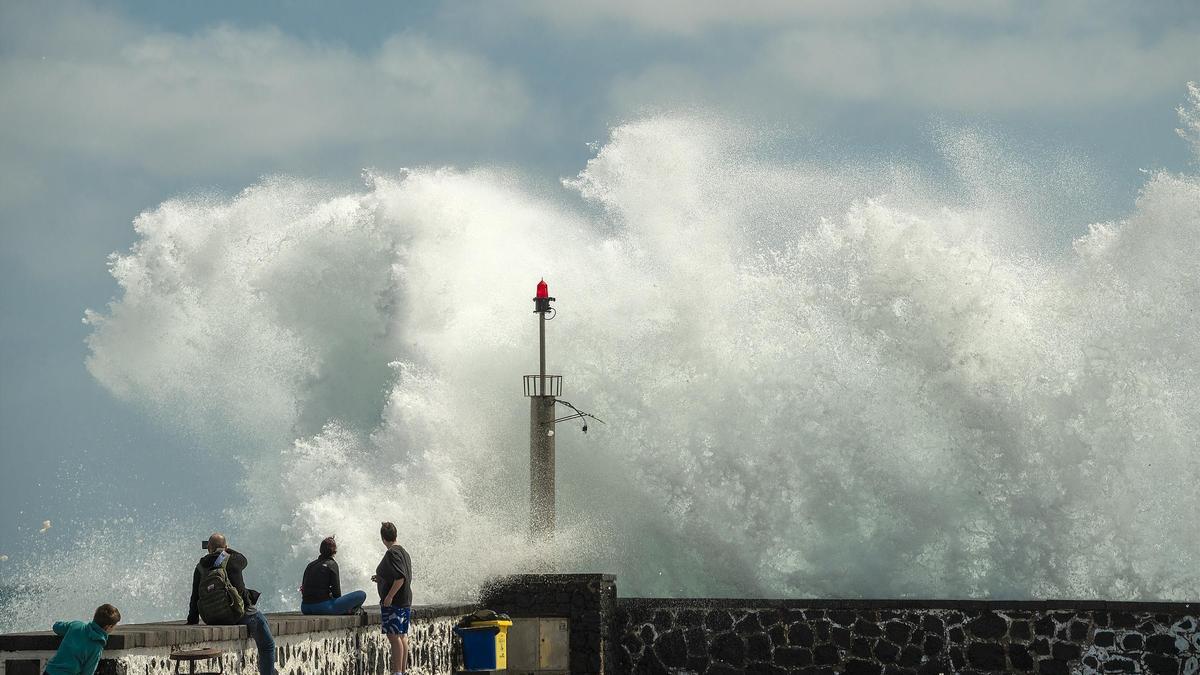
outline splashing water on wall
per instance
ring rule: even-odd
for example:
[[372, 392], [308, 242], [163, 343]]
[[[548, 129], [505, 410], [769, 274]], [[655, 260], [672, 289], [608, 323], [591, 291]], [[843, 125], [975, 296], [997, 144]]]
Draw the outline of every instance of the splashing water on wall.
[[[368, 174], [364, 191], [348, 194], [298, 179], [269, 178], [230, 199], [193, 197], [170, 200], [136, 219], [137, 245], [111, 262], [122, 293], [105, 312], [90, 312], [90, 371], [109, 391], [206, 440], [214, 463], [228, 464], [248, 505], [229, 514], [273, 561], [256, 573], [280, 607], [294, 604], [297, 573], [321, 536], [338, 533], [345, 586], [370, 586], [379, 521], [396, 520], [416, 563], [417, 603], [470, 597], [483, 578], [552, 561], [560, 571], [614, 571], [625, 594], [669, 595], [1190, 598], [1200, 583], [1200, 466], [1195, 457], [1200, 430], [1200, 178], [1154, 173], [1126, 219], [1093, 225], [1068, 248], [1051, 243], [1078, 223], [1039, 220], [1058, 189], [1054, 176], [1011, 170], [1001, 146], [973, 132], [947, 132], [940, 141], [957, 189], [913, 167], [825, 165], [762, 159], [765, 139], [731, 125], [698, 118], [662, 117], [621, 125], [563, 194], [549, 195], [502, 171], [413, 170], [400, 175]], [[550, 368], [567, 376], [564, 395], [610, 422], [588, 437], [559, 434], [560, 535], [551, 546], [526, 544], [527, 412], [519, 377], [536, 366], [532, 289], [544, 275], [561, 309], [550, 329]], [[144, 614], [177, 615], [187, 589], [146, 596]], [[185, 587], [190, 556], [144, 552]], [[123, 579], [118, 557], [103, 568]]]

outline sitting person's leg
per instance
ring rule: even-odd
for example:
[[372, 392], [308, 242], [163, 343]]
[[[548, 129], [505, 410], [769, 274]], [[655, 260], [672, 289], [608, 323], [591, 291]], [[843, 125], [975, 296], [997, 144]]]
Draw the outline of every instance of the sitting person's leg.
[[326, 601], [311, 603], [302, 603], [301, 608], [302, 614], [309, 615], [329, 615], [341, 613], [335, 610], [335, 600], [331, 599]]
[[261, 611], [256, 609], [253, 613], [245, 616], [240, 623], [247, 626], [249, 634], [255, 641], [258, 651], [258, 662], [260, 675], [275, 675], [276, 645], [265, 616]]
[[332, 608], [331, 614], [352, 614], [365, 603], [367, 596], [364, 591], [355, 591], [339, 597], [330, 601]]

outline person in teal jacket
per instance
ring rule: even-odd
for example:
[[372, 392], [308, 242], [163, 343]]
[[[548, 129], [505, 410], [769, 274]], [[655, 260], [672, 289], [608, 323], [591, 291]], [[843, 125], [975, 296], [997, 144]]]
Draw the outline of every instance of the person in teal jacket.
[[109, 635], [122, 618], [118, 609], [110, 604], [102, 604], [94, 613], [93, 621], [86, 623], [79, 621], [59, 621], [54, 623], [52, 631], [63, 638], [54, 657], [49, 660], [44, 671], [44, 675], [94, 675]]

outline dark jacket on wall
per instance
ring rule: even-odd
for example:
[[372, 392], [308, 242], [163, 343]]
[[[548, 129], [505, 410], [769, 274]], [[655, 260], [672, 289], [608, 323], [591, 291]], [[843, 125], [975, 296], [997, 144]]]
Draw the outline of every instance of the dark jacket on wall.
[[304, 572], [302, 583], [302, 602], [307, 604], [323, 602], [340, 597], [342, 595], [340, 587], [340, 572], [336, 561], [331, 557], [322, 556], [309, 563]]
[[[243, 571], [248, 565], [248, 560], [244, 555], [228, 547], [226, 551], [231, 555], [225, 570], [230, 582], [242, 596], [247, 615], [253, 613], [255, 602], [260, 595], [257, 591], [247, 590], [244, 582]], [[211, 568], [218, 557], [216, 553], [209, 553], [201, 558], [193, 572], [192, 587], [187, 624], [199, 624], [199, 613], [197, 604], [199, 599], [199, 584], [201, 576], [200, 568]]]

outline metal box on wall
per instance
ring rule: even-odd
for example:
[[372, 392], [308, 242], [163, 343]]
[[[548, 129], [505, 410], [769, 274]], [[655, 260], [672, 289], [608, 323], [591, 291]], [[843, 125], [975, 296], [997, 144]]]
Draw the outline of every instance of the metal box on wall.
[[567, 675], [569, 671], [569, 620], [565, 618], [512, 618], [513, 625], [508, 632], [508, 673], [519, 675]]

